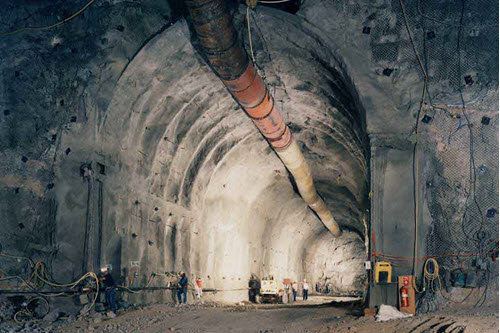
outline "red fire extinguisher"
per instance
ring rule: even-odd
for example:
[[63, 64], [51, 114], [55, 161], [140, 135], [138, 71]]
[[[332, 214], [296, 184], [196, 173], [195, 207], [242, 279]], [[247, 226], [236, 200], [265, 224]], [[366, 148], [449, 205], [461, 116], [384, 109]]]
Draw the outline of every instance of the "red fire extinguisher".
[[401, 299], [401, 307], [408, 307], [409, 305], [409, 297], [407, 285], [408, 287], [409, 283], [408, 279], [404, 279], [404, 285], [401, 289], [400, 293]]
[[406, 287], [402, 287], [401, 290], [401, 306], [403, 307], [407, 307], [409, 306], [408, 295], [408, 289]]

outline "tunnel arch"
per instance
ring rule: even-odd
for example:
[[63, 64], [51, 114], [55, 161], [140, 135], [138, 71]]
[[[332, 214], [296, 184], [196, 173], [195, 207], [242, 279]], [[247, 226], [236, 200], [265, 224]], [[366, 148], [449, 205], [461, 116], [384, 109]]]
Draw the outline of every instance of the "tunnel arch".
[[[267, 75], [266, 80], [275, 91], [276, 102], [285, 112], [285, 117], [311, 166], [318, 189], [342, 227], [350, 231], [340, 240], [332, 240], [322, 224], [296, 193], [281, 162], [191, 45], [189, 31], [185, 22], [181, 21], [151, 40], [137, 55], [120, 78], [111, 103], [98, 131], [102, 150], [115, 153], [120, 162], [113, 177], [122, 195], [112, 213], [128, 221], [125, 229], [134, 230], [134, 220], [122, 214], [134, 204], [132, 198], [134, 192], [140, 192], [145, 206], [145, 228], [157, 228], [154, 254], [141, 255], [147, 262], [156, 261], [159, 270], [185, 270], [204, 279], [206, 286], [228, 291], [220, 295], [226, 299], [242, 299], [249, 274], [270, 275], [299, 280], [306, 277], [312, 282], [329, 273], [320, 271], [325, 267], [336, 267], [335, 276], [328, 278], [337, 293], [360, 293], [364, 287], [364, 245], [368, 182], [367, 142], [364, 130], [364, 112], [359, 107], [355, 90], [334, 55], [295, 18], [283, 19], [283, 13], [267, 9], [258, 12], [261, 31], [276, 32], [259, 38], [254, 49], [260, 67]], [[340, 266], [347, 267], [351, 278], [339, 279]], [[278, 40], [278, 35], [288, 33], [298, 36], [293, 40]], [[124, 244], [131, 249], [140, 246], [128, 237]], [[128, 265], [128, 254], [124, 254], [121, 263], [122, 269]], [[341, 248], [347, 249], [325, 255], [324, 251]], [[153, 202], [160, 211], [151, 212]], [[274, 20], [278, 20], [282, 25], [277, 29]], [[153, 227], [148, 223], [151, 219], [157, 221]]]

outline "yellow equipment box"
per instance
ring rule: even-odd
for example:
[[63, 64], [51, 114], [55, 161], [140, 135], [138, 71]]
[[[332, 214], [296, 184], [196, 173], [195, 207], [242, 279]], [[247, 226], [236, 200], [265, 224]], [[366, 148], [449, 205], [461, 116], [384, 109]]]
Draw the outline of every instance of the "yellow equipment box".
[[375, 277], [375, 281], [377, 284], [382, 283], [391, 283], [392, 271], [392, 267], [390, 262], [383, 261], [379, 261], [375, 263], [375, 271], [374, 269]]

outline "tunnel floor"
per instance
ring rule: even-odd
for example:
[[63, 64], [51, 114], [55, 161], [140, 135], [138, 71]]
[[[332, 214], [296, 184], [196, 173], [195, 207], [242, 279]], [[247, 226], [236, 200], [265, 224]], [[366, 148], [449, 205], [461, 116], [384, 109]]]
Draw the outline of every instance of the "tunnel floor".
[[465, 307], [456, 307], [429, 314], [421, 314], [413, 317], [382, 322], [376, 321], [374, 317], [365, 317], [361, 302], [338, 297], [335, 302], [323, 303], [327, 300], [331, 302], [331, 297], [311, 297], [310, 303], [299, 301], [292, 305], [251, 304], [241, 303], [230, 305], [206, 301], [176, 306], [164, 304], [159, 304], [118, 311], [117, 318], [108, 318], [102, 313], [96, 313], [79, 319], [61, 318], [57, 322], [33, 321], [20, 326], [10, 322], [0, 323], [0, 332], [162, 332], [188, 332], [192, 333], [209, 332], [252, 332], [264, 333], [287, 332], [349, 332], [370, 333], [374, 332], [423, 333], [460, 333], [499, 332], [499, 319], [497, 307], [491, 306], [472, 309]]
[[84, 320], [69, 323], [59, 322], [52, 324], [58, 326], [48, 326], [50, 332], [211, 332], [257, 332], [261, 333], [282, 332], [358, 332], [362, 333], [375, 332], [439, 332], [443, 333], [458, 332], [498, 332], [498, 313], [495, 308], [486, 307], [472, 311], [465, 311], [441, 312], [430, 315], [420, 315], [415, 317], [385, 322], [377, 322], [374, 318], [364, 317], [362, 309], [358, 303], [349, 303], [304, 307], [278, 307], [263, 309], [253, 306], [225, 306], [214, 303], [207, 302], [203, 304], [190, 304], [178, 307], [163, 305], [155, 305], [119, 313], [118, 317], [111, 319], [99, 316]]

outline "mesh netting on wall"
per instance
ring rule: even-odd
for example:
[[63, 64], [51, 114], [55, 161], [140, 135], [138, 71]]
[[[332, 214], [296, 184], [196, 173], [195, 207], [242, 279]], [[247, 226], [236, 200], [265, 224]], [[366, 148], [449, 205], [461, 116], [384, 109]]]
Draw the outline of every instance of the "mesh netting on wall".
[[428, 146], [427, 156], [435, 155], [426, 183], [426, 198], [432, 221], [432, 226], [427, 245], [428, 254], [438, 257], [440, 265], [448, 269], [471, 267], [477, 258], [486, 256], [498, 246], [498, 151], [498, 113], [491, 117], [489, 124], [482, 124], [483, 114], [471, 106], [465, 109], [472, 127], [473, 141], [471, 146], [469, 129], [465, 117], [459, 113], [455, 119], [445, 111], [438, 112], [432, 121], [434, 129], [433, 144]]
[[[499, 4], [497, 0], [401, 0], [404, 5], [406, 17], [402, 10], [400, 0], [380, 0], [365, 3], [345, 0], [333, 2], [332, 6], [343, 17], [362, 22], [364, 34], [369, 38], [373, 63], [378, 74], [390, 77], [396, 89], [404, 89], [401, 84], [409, 85], [407, 78], [417, 75], [414, 84], [419, 87], [424, 85], [424, 75], [417, 57], [417, 53], [428, 76], [425, 104], [422, 116], [427, 115], [426, 123], [420, 121], [420, 145], [425, 151], [426, 162], [425, 175], [420, 177], [421, 182], [426, 181], [425, 199], [432, 221], [427, 243], [427, 255], [437, 257], [441, 267], [449, 271], [459, 268], [473, 268], [477, 258], [491, 258], [486, 253], [498, 247], [498, 62], [498, 14]], [[415, 113], [420, 103], [419, 96], [411, 101], [407, 101], [408, 109]], [[413, 37], [413, 45], [408, 35], [407, 26]], [[424, 207], [421, 212], [428, 214]]]
[[[498, 248], [498, 42], [498, 0], [417, 0], [404, 1], [408, 25], [414, 39], [414, 45], [428, 74], [428, 85], [426, 103], [423, 113], [428, 116], [428, 123], [420, 123], [422, 133], [421, 146], [426, 148], [426, 156], [434, 156], [429, 161], [425, 197], [433, 221], [427, 243], [428, 256], [437, 256], [439, 264], [450, 271], [459, 268], [474, 267], [477, 259], [492, 257], [484, 254]], [[392, 0], [381, 5], [364, 23], [372, 28], [370, 33], [373, 60], [382, 68], [390, 69], [385, 75], [392, 76], [394, 81], [411, 72], [419, 72], [420, 81], [414, 83], [422, 86], [424, 76], [406, 29], [405, 17], [398, 0]]]

